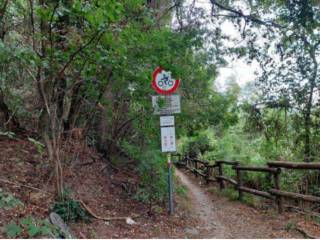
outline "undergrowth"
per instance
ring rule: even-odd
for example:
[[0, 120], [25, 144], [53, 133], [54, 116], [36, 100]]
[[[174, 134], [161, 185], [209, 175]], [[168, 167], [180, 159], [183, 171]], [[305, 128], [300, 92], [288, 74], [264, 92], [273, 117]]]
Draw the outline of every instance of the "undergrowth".
[[44, 220], [38, 219], [32, 216], [28, 216], [24, 218], [23, 218], [16, 222], [12, 222], [4, 227], [5, 232], [8, 238], [54, 238], [58, 236], [59, 236], [60, 232], [59, 232], [58, 228], [53, 225], [46, 219]]
[[23, 204], [19, 199], [15, 197], [11, 194], [9, 193], [5, 193], [0, 187], [0, 208], [9, 209], [13, 208], [17, 206], [23, 206]]
[[81, 206], [80, 202], [75, 200], [71, 198], [69, 190], [65, 190], [64, 195], [61, 199], [61, 200], [54, 202], [52, 209], [55, 213], [59, 214], [62, 219], [67, 222], [71, 222], [88, 221], [90, 219], [85, 209]]
[[121, 145], [123, 149], [128, 155], [134, 159], [139, 159], [138, 166], [139, 179], [139, 183], [137, 191], [135, 195], [134, 194], [134, 199], [149, 204], [150, 206], [163, 203], [166, 198], [168, 193], [167, 190], [167, 162], [164, 155], [163, 155], [156, 145], [156, 142], [150, 141], [149, 145], [143, 147], [131, 144], [124, 141]]

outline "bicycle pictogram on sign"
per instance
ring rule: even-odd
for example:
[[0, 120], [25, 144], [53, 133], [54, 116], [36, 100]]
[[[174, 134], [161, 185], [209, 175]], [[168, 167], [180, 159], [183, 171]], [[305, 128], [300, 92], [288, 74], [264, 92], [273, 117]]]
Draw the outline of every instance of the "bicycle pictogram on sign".
[[153, 73], [153, 77], [152, 86], [159, 94], [166, 95], [171, 94], [175, 92], [179, 85], [180, 81], [179, 79], [173, 79], [171, 76], [171, 72], [166, 71], [161, 68], [162, 67], [157, 67]]

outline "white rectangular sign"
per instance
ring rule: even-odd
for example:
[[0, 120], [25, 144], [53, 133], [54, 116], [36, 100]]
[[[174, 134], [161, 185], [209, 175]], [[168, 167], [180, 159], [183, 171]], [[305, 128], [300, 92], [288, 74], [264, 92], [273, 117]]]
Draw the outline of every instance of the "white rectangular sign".
[[176, 94], [172, 94], [174, 95], [169, 95], [159, 96], [161, 95], [156, 96], [152, 96], [152, 105], [154, 109], [154, 114], [157, 115], [165, 115], [170, 114], [181, 113], [180, 95]]
[[160, 125], [161, 127], [170, 126], [174, 126], [175, 122], [174, 120], [174, 116], [160, 116]]
[[161, 142], [162, 152], [176, 152], [176, 144], [175, 131], [175, 127], [161, 127]]

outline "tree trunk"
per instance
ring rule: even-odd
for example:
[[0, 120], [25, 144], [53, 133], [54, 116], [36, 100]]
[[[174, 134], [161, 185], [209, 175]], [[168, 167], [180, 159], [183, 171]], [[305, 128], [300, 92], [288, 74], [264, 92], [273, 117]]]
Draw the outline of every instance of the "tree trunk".
[[[40, 98], [42, 112], [40, 118], [40, 131], [45, 142], [47, 149], [50, 163], [51, 163], [55, 173], [55, 189], [57, 198], [60, 199], [63, 197], [64, 188], [63, 187], [63, 170], [60, 157], [61, 122], [59, 117], [58, 108], [61, 103], [60, 94], [61, 88], [55, 89], [58, 78], [54, 77], [53, 73], [54, 69], [43, 69], [39, 64], [37, 76], [37, 85]], [[41, 45], [41, 60], [44, 60], [51, 56], [47, 56], [48, 41], [52, 26], [40, 17], [40, 31], [42, 36]], [[45, 8], [46, 8], [46, 4], [44, 0], [39, 0], [39, 6]], [[55, 46], [51, 46], [52, 49]]]
[[312, 110], [314, 90], [316, 86], [316, 82], [318, 66], [317, 60], [315, 54], [315, 48], [314, 48], [310, 46], [309, 51], [311, 57], [313, 61], [314, 66], [313, 69], [313, 73], [309, 80], [310, 87], [310, 91], [307, 103], [306, 102], [306, 107], [304, 117], [304, 126], [305, 130], [304, 143], [304, 161], [307, 162], [311, 162], [313, 159], [311, 145], [311, 129], [312, 125], [311, 112]]
[[17, 131], [21, 130], [21, 128], [19, 122], [12, 112], [11, 111], [5, 102], [4, 97], [3, 91], [0, 88], [0, 111], [3, 112], [4, 116], [5, 123], [4, 121], [3, 126], [4, 128], [8, 128], [12, 130]]
[[3, 42], [6, 33], [5, 24], [3, 18], [4, 20], [5, 12], [6, 12], [9, 1], [10, 0], [5, 0], [3, 4], [0, 7], [1, 7], [0, 12], [0, 38]]
[[[3, 92], [1, 88], [0, 89], [0, 111], [3, 112], [5, 122], [3, 123], [3, 127], [6, 128], [9, 126], [9, 129], [18, 130], [20, 130], [20, 126], [19, 122], [14, 115], [10, 110], [8, 106], [5, 102], [5, 97]], [[5, 14], [8, 6], [9, 0], [5, 0], [0, 6], [0, 39], [3, 43], [6, 32], [4, 20]]]

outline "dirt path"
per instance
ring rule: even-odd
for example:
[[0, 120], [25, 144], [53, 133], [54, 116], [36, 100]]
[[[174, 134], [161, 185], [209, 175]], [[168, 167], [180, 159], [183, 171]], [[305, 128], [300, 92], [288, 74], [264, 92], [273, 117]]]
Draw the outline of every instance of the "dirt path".
[[289, 216], [277, 215], [275, 212], [271, 214], [266, 211], [258, 210], [245, 204], [235, 201], [228, 200], [227, 198], [206, 193], [206, 188], [200, 187], [193, 177], [188, 175], [183, 171], [176, 169], [176, 175], [182, 184], [187, 187], [189, 196], [191, 203], [191, 207], [190, 211], [192, 216], [198, 218], [200, 222], [199, 226], [192, 226], [185, 229], [187, 236], [194, 238], [303, 238], [300, 234], [295, 231], [288, 228], [289, 225], [292, 220]]
[[178, 176], [182, 184], [188, 188], [190, 195], [189, 195], [192, 202], [192, 211], [193, 215], [198, 217], [202, 220], [204, 225], [195, 229], [190, 229], [191, 236], [193, 231], [194, 235], [206, 235], [207, 238], [232, 238], [231, 234], [228, 231], [227, 227], [220, 221], [218, 216], [215, 211], [214, 204], [212, 204], [212, 200], [204, 193], [202, 189], [190, 180], [185, 174], [178, 170], [176, 170], [176, 176]]

